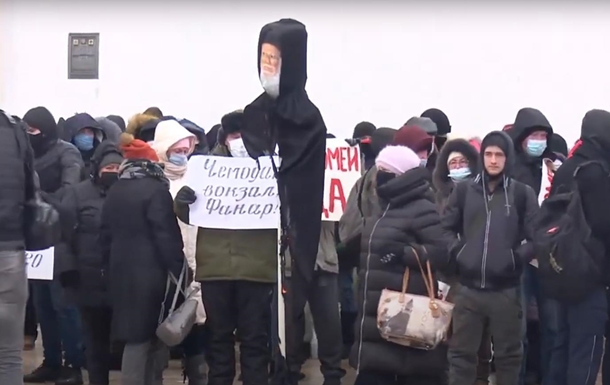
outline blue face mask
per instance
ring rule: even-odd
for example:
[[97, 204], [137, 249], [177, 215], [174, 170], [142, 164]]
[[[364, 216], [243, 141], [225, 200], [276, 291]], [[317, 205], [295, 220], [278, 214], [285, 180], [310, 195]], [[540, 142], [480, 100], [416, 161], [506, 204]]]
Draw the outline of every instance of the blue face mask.
[[449, 176], [454, 182], [458, 182], [462, 181], [466, 179], [471, 175], [471, 171], [469, 167], [461, 167], [463, 168], [453, 169], [449, 171]]
[[183, 166], [187, 164], [188, 160], [187, 156], [183, 154], [173, 153], [168, 157], [169, 162], [177, 166]]
[[528, 155], [532, 156], [533, 157], [540, 157], [544, 152], [547, 146], [547, 140], [529, 139], [527, 143], [526, 152], [527, 150]]
[[75, 145], [79, 150], [84, 151], [88, 151], [94, 148], [94, 137], [86, 134], [80, 133], [74, 137], [73, 141]]

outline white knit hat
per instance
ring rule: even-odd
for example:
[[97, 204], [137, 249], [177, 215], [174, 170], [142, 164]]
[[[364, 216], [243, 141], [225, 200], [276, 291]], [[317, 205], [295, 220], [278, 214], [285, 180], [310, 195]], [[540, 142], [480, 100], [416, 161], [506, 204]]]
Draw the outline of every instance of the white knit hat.
[[405, 146], [386, 146], [378, 155], [375, 162], [377, 167], [386, 170], [395, 174], [400, 175], [408, 171], [420, 167], [420, 158], [409, 148]]

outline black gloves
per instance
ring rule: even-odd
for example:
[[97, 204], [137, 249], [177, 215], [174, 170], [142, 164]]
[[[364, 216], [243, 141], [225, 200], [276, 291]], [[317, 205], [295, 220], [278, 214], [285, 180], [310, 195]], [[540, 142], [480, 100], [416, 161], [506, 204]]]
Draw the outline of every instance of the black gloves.
[[183, 186], [177, 193], [174, 200], [177, 204], [182, 205], [189, 205], [195, 202], [197, 198], [194, 190], [187, 186]]

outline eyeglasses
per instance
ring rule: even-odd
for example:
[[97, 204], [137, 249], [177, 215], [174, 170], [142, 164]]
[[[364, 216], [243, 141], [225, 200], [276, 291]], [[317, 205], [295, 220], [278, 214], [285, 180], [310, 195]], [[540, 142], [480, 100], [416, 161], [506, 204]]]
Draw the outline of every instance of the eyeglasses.
[[457, 159], [453, 159], [449, 162], [449, 166], [452, 167], [467, 167], [469, 164], [468, 160], [464, 158], [455, 158]]

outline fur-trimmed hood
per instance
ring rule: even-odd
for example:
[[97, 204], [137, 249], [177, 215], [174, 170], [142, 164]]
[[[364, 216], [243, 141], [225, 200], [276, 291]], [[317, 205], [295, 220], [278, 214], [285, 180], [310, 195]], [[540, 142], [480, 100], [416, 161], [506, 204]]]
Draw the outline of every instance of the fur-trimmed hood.
[[448, 175], [449, 173], [447, 162], [449, 155], [453, 152], [458, 152], [464, 155], [468, 160], [471, 171], [471, 175], [475, 176], [479, 170], [479, 155], [477, 150], [465, 139], [453, 139], [446, 142], [439, 154], [433, 174], [433, 184], [438, 193], [444, 198], [449, 196], [453, 188], [453, 183]]
[[125, 132], [131, 134], [137, 139], [147, 142], [154, 140], [154, 133], [156, 126], [160, 120], [160, 119], [155, 116], [139, 113], [129, 119]]

